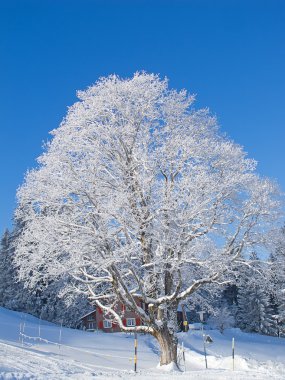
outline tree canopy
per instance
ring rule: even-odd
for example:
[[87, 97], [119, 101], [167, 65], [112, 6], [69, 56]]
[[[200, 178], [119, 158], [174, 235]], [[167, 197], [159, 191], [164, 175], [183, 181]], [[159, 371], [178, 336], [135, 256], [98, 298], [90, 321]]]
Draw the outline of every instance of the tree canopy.
[[[25, 221], [25, 229], [17, 243], [17, 260], [21, 264], [20, 276], [31, 283], [45, 276], [60, 276], [68, 271], [84, 286], [90, 298], [115, 320], [125, 332], [134, 328], [124, 326], [122, 317], [113, 306], [120, 301], [137, 313], [145, 324], [136, 330], [149, 332], [157, 338], [162, 348], [162, 365], [176, 360], [175, 316], [178, 304], [204, 285], [225, 281], [233, 266], [245, 259], [248, 252], [265, 242], [266, 232], [279, 215], [278, 189], [270, 180], [259, 177], [255, 172], [256, 162], [248, 158], [242, 148], [220, 133], [216, 120], [207, 109], [194, 110], [193, 106], [194, 98], [184, 90], [178, 91], [169, 88], [167, 80], [145, 72], [137, 73], [130, 79], [122, 79], [114, 75], [101, 79], [87, 90], [78, 92], [79, 101], [72, 106], [59, 128], [52, 131], [53, 138], [39, 158], [37, 168], [27, 173], [25, 181], [19, 190], [17, 216]], [[148, 305], [148, 313], [134, 302], [137, 297]], [[173, 349], [165, 350], [166, 343], [172, 342]]]

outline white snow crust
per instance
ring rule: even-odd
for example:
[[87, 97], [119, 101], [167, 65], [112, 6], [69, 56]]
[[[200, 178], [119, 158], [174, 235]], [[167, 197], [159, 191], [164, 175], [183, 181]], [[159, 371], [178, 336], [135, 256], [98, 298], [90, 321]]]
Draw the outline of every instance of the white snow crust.
[[[185, 343], [186, 373], [182, 359], [180, 365], [181, 372], [177, 371], [172, 364], [162, 369], [158, 366], [159, 360], [159, 352], [155, 341], [149, 335], [139, 335], [138, 356], [138, 373], [134, 373], [133, 365], [134, 340], [132, 335], [123, 333], [109, 334], [99, 332], [93, 333], [65, 328], [62, 329], [61, 347], [50, 342], [58, 343], [60, 327], [28, 315], [0, 308], [0, 380], [45, 380], [76, 379], [80, 380], [99, 379], [124, 379], [129, 380], [136, 379], [145, 380], [149, 379], [170, 380], [188, 379], [211, 380], [227, 379], [236, 380], [254, 379], [258, 380], [277, 379], [285, 379], [285, 339], [244, 333], [237, 329], [229, 329], [223, 334], [215, 330], [207, 331], [211, 336], [214, 342], [207, 346], [208, 369], [205, 369], [205, 361], [203, 353], [203, 344], [200, 331], [194, 331], [179, 334], [179, 341]], [[25, 338], [23, 342], [19, 340], [20, 324], [25, 324], [24, 335], [35, 337], [40, 335], [43, 340]], [[231, 341], [235, 337], [235, 370], [232, 370]]]

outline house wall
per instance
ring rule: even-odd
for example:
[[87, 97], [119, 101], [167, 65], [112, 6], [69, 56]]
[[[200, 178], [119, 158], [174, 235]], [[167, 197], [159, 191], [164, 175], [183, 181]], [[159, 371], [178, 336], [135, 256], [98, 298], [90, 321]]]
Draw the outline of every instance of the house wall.
[[[104, 326], [104, 320], [109, 320], [108, 316], [104, 315], [103, 311], [98, 306], [95, 311], [84, 317], [82, 320], [83, 327], [87, 330], [99, 330], [109, 333], [114, 332], [120, 332], [121, 330], [117, 323], [113, 322], [111, 323], [110, 327]], [[128, 319], [132, 319], [136, 327], [142, 324], [140, 319], [138, 315], [131, 311], [126, 309], [126, 307], [121, 303], [116, 306], [115, 311], [119, 313], [123, 313], [123, 318], [122, 318], [124, 326], [127, 326]], [[141, 307], [144, 305], [139, 301], [136, 303]], [[90, 329], [90, 326], [95, 328]]]
[[[112, 322], [109, 328], [104, 326], [104, 320], [108, 320], [108, 318], [98, 306], [96, 309], [97, 310], [82, 318], [82, 324], [84, 329], [91, 331], [99, 330], [103, 331], [107, 333], [116, 332], [120, 332], [121, 330], [117, 323]], [[123, 318], [122, 317], [124, 326], [127, 326], [127, 319], [135, 319], [135, 326], [139, 326], [143, 323], [138, 316], [134, 312], [127, 310], [123, 304], [118, 304], [114, 311], [120, 313], [124, 313]], [[189, 326], [187, 324], [186, 329], [183, 324], [184, 318], [182, 311], [177, 311], [177, 324], [178, 330], [183, 331], [188, 330]], [[147, 313], [147, 306], [139, 301], [137, 301], [137, 305], [143, 308]], [[190, 313], [186, 310], [186, 317], [189, 325], [190, 321]]]
[[96, 330], [97, 328], [96, 316], [96, 312], [95, 311], [82, 318], [82, 325], [84, 329], [89, 330]]
[[[96, 317], [96, 321], [98, 328], [99, 329], [105, 332], [120, 332], [121, 330], [117, 323], [113, 322], [111, 324], [110, 328], [106, 328], [104, 325], [104, 320], [108, 320], [108, 317], [104, 315], [104, 314], [100, 308], [97, 308]], [[139, 317], [133, 312], [131, 311], [125, 310], [124, 305], [119, 305], [119, 306], [116, 311], [119, 312], [118, 308], [121, 308], [120, 312], [124, 312], [124, 315], [122, 319], [123, 321], [124, 326], [127, 326], [127, 319], [134, 319], [135, 321], [135, 325], [137, 326], [141, 325], [141, 321]]]

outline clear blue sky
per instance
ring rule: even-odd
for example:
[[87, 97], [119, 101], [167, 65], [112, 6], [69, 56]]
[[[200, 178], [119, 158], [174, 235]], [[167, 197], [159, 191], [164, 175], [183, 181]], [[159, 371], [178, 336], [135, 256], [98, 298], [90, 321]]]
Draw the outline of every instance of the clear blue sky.
[[285, 179], [284, 175], [285, 155], [284, 143], [285, 129], [285, 0], [199, 0], [177, 1], [71, 0], [0, 0], [0, 112], [1, 138], [0, 161], [1, 178], [0, 195], [0, 232], [11, 225], [16, 190], [23, 180], [24, 172], [35, 165], [35, 159], [41, 152], [42, 142], [49, 138], [48, 132], [58, 126], [67, 109], [76, 99], [75, 92], [95, 82], [98, 77], [114, 73], [124, 76], [131, 76], [136, 70], [145, 70], [169, 77], [171, 87], [186, 88], [197, 95], [197, 107], [207, 106], [218, 116], [222, 130], [243, 146], [250, 156], [258, 160], [260, 173], [278, 180], [285, 191]]

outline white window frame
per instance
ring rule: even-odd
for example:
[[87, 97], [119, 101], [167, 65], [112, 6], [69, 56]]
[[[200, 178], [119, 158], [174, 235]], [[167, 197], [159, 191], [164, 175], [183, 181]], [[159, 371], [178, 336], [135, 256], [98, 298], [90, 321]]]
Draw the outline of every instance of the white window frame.
[[103, 326], [106, 330], [108, 328], [112, 328], [112, 323], [108, 320], [104, 319], [103, 322]]
[[95, 330], [96, 328], [96, 322], [94, 321], [90, 322], [88, 322], [88, 330]]
[[126, 326], [129, 327], [135, 327], [136, 325], [136, 319], [134, 318], [127, 318], [126, 321]]

